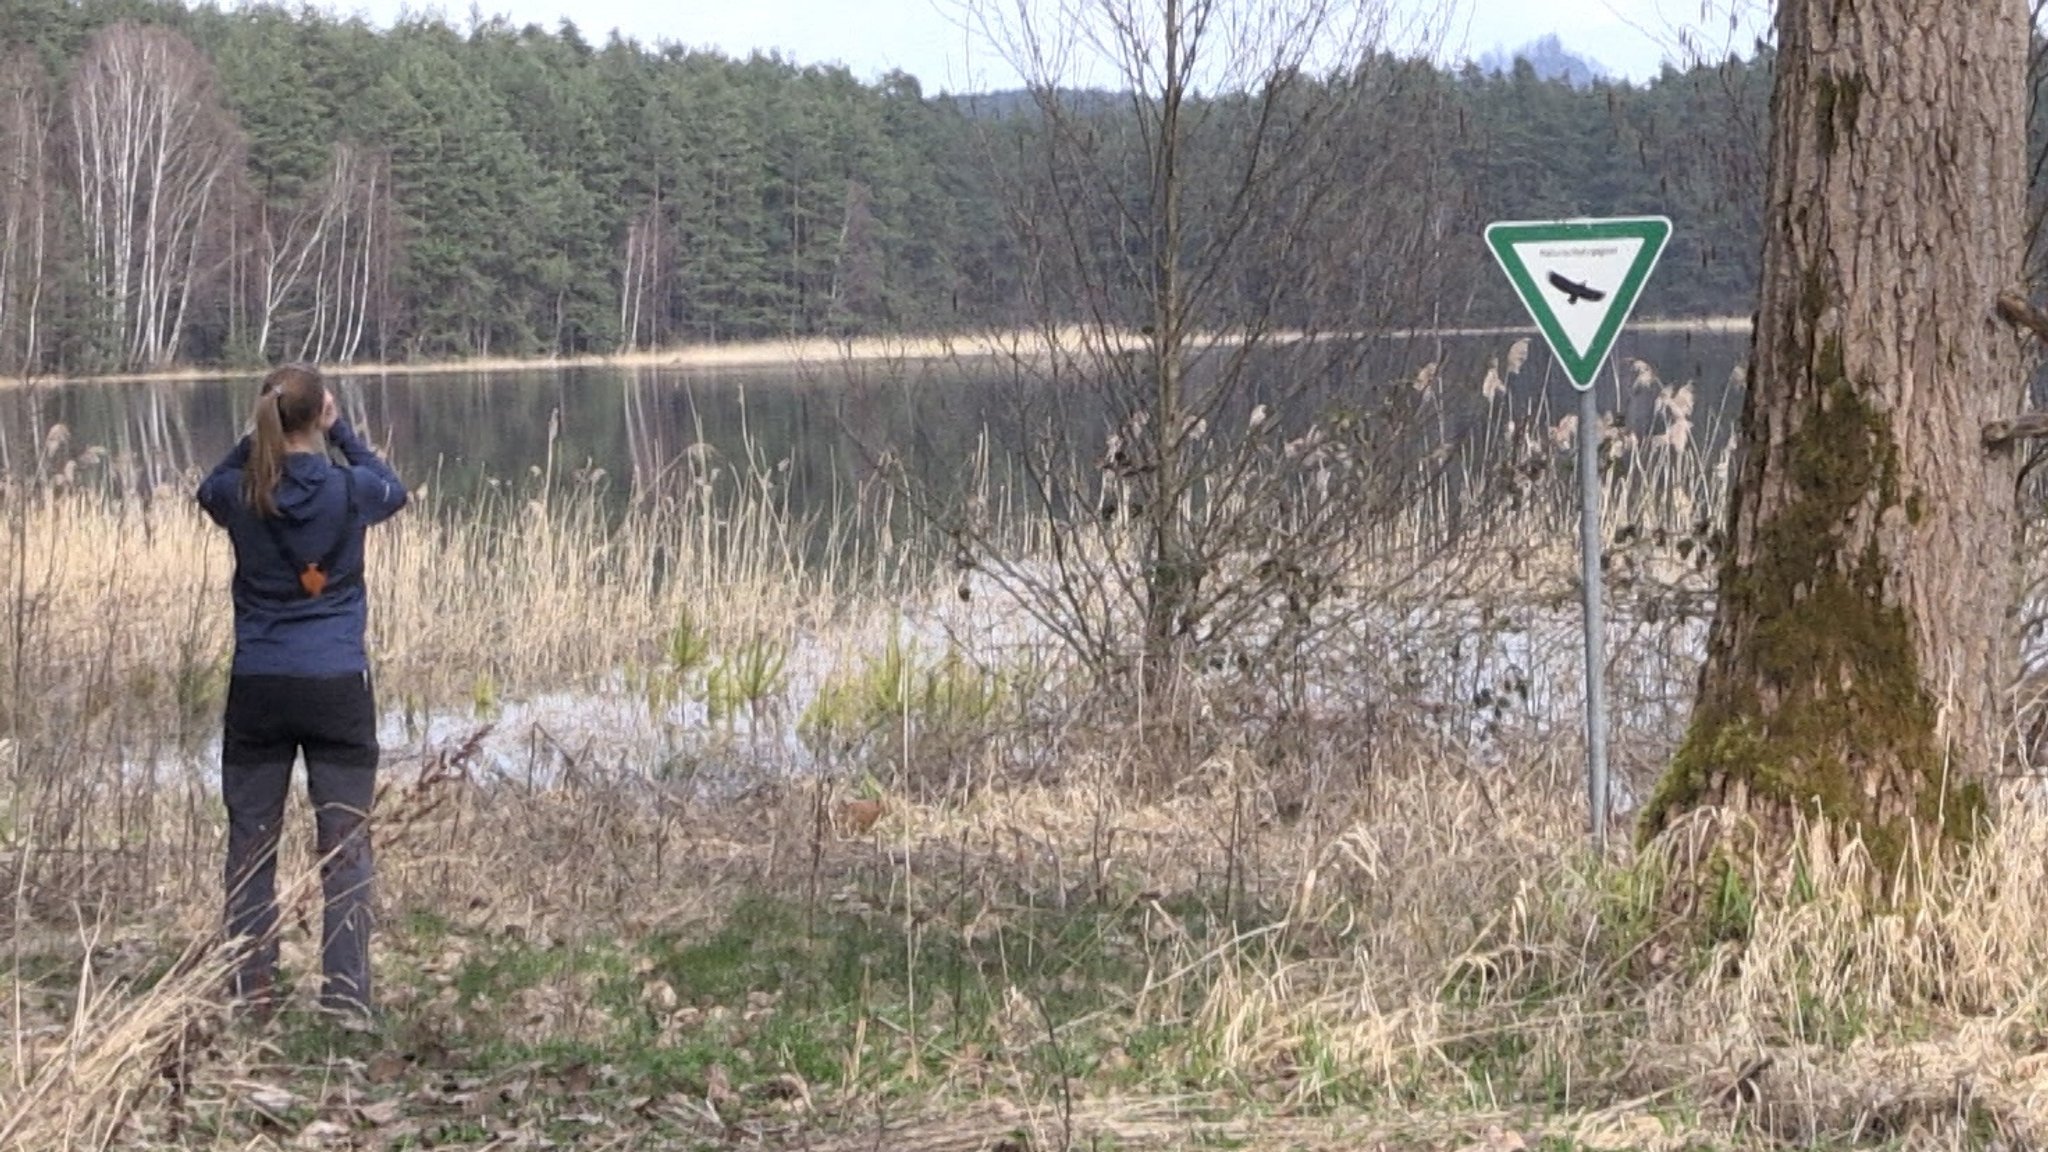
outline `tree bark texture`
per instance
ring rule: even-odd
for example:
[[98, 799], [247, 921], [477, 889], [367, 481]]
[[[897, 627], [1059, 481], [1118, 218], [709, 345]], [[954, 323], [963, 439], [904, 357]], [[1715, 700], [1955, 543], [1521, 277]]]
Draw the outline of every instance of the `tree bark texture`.
[[1784, 836], [1796, 814], [1860, 833], [1882, 869], [1899, 863], [1917, 826], [1950, 839], [1970, 836], [1985, 810], [1983, 781], [1999, 760], [2012, 629], [2015, 464], [2010, 453], [1985, 450], [1983, 426], [2018, 412], [2024, 394], [2025, 352], [2013, 332], [1994, 319], [1997, 295], [2023, 275], [2028, 21], [2026, 0], [1780, 0], [1762, 288], [1743, 416], [1745, 453], [1733, 498], [1718, 609], [1691, 728], [1647, 815], [1652, 834], [1685, 809], [1721, 805], [1753, 817], [1767, 836]]

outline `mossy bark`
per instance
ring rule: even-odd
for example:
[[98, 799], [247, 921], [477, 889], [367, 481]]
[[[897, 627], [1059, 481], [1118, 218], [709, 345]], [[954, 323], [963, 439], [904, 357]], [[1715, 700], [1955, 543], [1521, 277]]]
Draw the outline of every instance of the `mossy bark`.
[[1745, 453], [1733, 497], [1718, 609], [1690, 732], [1649, 806], [1644, 830], [1653, 834], [1687, 809], [1734, 807], [1779, 837], [1802, 815], [1860, 834], [1882, 868], [1899, 864], [1912, 837], [1969, 838], [1986, 813], [1983, 782], [1998, 760], [2013, 597], [2014, 461], [1981, 448], [1981, 426], [2021, 406], [2025, 369], [2020, 343], [1990, 320], [1996, 293], [2022, 277], [2028, 27], [2026, 6], [2009, 0], [1947, 0], [1933, 21], [1923, 0], [1781, 0], [1763, 283], [1743, 418]]

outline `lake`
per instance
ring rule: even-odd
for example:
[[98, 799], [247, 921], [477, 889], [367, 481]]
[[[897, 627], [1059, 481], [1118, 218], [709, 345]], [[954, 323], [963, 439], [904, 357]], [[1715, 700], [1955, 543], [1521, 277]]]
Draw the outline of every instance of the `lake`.
[[[958, 482], [989, 428], [1005, 429], [1029, 394], [993, 360], [971, 362], [771, 369], [587, 368], [341, 377], [336, 387], [355, 420], [381, 444], [414, 488], [427, 487], [444, 515], [515, 506], [504, 490], [531, 491], [536, 469], [565, 486], [600, 468], [608, 499], [628, 500], [637, 483], [703, 459], [766, 472], [797, 515], [829, 516], [874, 476], [876, 455], [889, 453], [935, 483]], [[0, 463], [17, 476], [103, 457], [129, 482], [177, 496], [241, 434], [257, 377], [253, 374], [207, 380], [63, 386], [0, 392]], [[1474, 695], [1507, 677], [1524, 686], [1515, 715], [1542, 726], [1571, 719], [1579, 681], [1576, 602], [1548, 599], [1512, 613], [1467, 618], [1468, 607], [1440, 606], [1435, 617], [1393, 619], [1390, 633], [1407, 636], [1414, 667], [1432, 669], [1448, 732], [1470, 745], [1511, 720], [1504, 696], [1480, 709]], [[499, 726], [480, 756], [494, 773], [531, 777], [541, 728], [588, 760], [655, 765], [718, 747], [731, 733], [709, 721], [706, 700], [687, 696], [657, 709], [619, 678], [594, 691], [576, 687], [497, 702]], [[1618, 371], [1596, 391], [1603, 405], [1633, 429], [1651, 431], [1659, 388], [1639, 386], [1633, 361], [1647, 361], [1670, 387], [1694, 385], [1696, 425], [1707, 438], [1723, 435], [1737, 402], [1728, 380], [1747, 344], [1741, 336], [1655, 333], [1624, 339], [1617, 350]], [[1445, 410], [1465, 416], [1487, 411], [1481, 384], [1518, 338], [1485, 336], [1391, 343], [1340, 387], [1412, 394], [1419, 365], [1435, 362]], [[1659, 664], [1664, 652], [1697, 650], [1704, 625], [1689, 617], [1658, 624], [1675, 640], [1619, 644], [1611, 681], [1617, 705], [1639, 721], [1629, 737], [1616, 739], [1617, 757], [1669, 730], [1689, 698], [1692, 663]], [[787, 704], [758, 736], [795, 764], [810, 763], [793, 726], [844, 653], [807, 632], [790, 638]], [[473, 708], [443, 703], [420, 712], [386, 715], [384, 743], [411, 755], [466, 738], [480, 723]], [[1514, 405], [1572, 412], [1574, 395], [1539, 343], [1508, 383]], [[1066, 428], [1087, 456], [1099, 451], [1108, 430], [1100, 413], [1080, 404], [1066, 410]], [[956, 632], [927, 609], [913, 609], [908, 634], [936, 639]], [[998, 598], [985, 587], [972, 604], [941, 594], [946, 611], [987, 613]], [[1418, 432], [1458, 439], [1466, 424]], [[1617, 634], [1630, 617], [1617, 604]]]
[[[690, 457], [771, 472], [798, 514], [838, 508], [871, 475], [882, 452], [940, 483], [957, 480], [987, 428], [1000, 446], [1026, 389], [994, 360], [729, 369], [580, 367], [340, 377], [336, 387], [353, 419], [384, 449], [407, 480], [458, 503], [547, 474], [560, 484], [596, 480], [621, 498]], [[19, 477], [46, 466], [105, 458], [141, 487], [184, 483], [214, 462], [242, 432], [257, 377], [250, 375], [153, 383], [86, 383], [0, 391], [0, 470]], [[1668, 385], [1694, 384], [1696, 429], [1716, 441], [1732, 426], [1740, 401], [1729, 382], [1748, 345], [1743, 334], [1657, 332], [1622, 336], [1600, 402], [1631, 428], [1653, 431], [1656, 389], [1634, 386], [1633, 361], [1645, 361]], [[1517, 338], [1502, 335], [1393, 340], [1376, 350], [1354, 384], [1363, 391], [1413, 378], [1420, 365], [1436, 360], [1450, 412], [1482, 412], [1481, 381]], [[1515, 404], [1547, 403], [1553, 412], [1573, 411], [1573, 395], [1545, 349], [1537, 342], [1509, 389]], [[1063, 410], [1069, 433], [1086, 453], [1096, 451], [1109, 428], [1099, 411], [1081, 403]]]

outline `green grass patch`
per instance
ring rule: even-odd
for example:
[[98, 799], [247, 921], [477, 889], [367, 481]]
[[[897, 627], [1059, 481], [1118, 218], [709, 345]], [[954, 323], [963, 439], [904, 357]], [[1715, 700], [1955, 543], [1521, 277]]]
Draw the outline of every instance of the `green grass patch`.
[[663, 980], [704, 1027], [724, 1033], [706, 1051], [736, 1060], [749, 1075], [795, 1074], [812, 1083], [855, 1076], [888, 1079], [997, 1050], [1040, 1074], [1085, 1076], [1103, 1061], [1096, 1020], [1115, 1020], [1126, 1014], [1153, 961], [1133, 914], [1091, 907], [1064, 911], [1018, 909], [986, 915], [969, 924], [877, 911], [834, 911], [813, 917], [798, 903], [757, 896], [743, 901], [708, 935], [656, 937], [642, 949], [652, 966], [646, 978]]
[[[712, 922], [636, 939], [477, 939], [441, 916], [414, 912], [395, 924], [401, 945], [385, 970], [387, 988], [404, 988], [378, 1036], [351, 1032], [316, 1014], [288, 1009], [277, 1022], [276, 1055], [309, 1092], [339, 1057], [369, 1077], [373, 1093], [411, 1101], [419, 1093], [496, 1092], [501, 1083], [519, 1084], [535, 1121], [625, 1113], [671, 1097], [700, 1101], [722, 1094], [743, 1114], [777, 1115], [795, 1097], [821, 1109], [837, 1098], [920, 1098], [935, 1089], [1043, 1093], [1078, 1090], [1138, 1093], [1232, 1086], [1202, 1071], [1201, 1043], [1190, 1020], [1218, 963], [1199, 959], [1235, 932], [1206, 902], [1047, 905], [1020, 894], [985, 906], [959, 898], [908, 910], [888, 892], [816, 906], [770, 893], [742, 898]], [[438, 1117], [418, 1133], [428, 1140], [457, 1140], [454, 1117]], [[1184, 974], [1162, 992], [1167, 973]]]

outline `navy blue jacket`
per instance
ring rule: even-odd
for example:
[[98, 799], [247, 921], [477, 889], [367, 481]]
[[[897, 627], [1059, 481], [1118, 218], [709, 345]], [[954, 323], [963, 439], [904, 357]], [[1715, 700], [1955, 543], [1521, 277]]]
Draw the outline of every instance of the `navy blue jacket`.
[[309, 598], [299, 584], [298, 571], [258, 515], [243, 502], [242, 483], [250, 443], [244, 437], [201, 483], [196, 498], [214, 521], [228, 530], [236, 560], [232, 594], [235, 613], [234, 675], [341, 676], [368, 671], [364, 638], [369, 604], [363, 578], [365, 528], [393, 516], [409, 498], [398, 476], [343, 421], [334, 423], [328, 437], [348, 463], [334, 464], [325, 454], [287, 453], [276, 496], [278, 527], [291, 551], [303, 562], [320, 562], [340, 542], [324, 593]]

